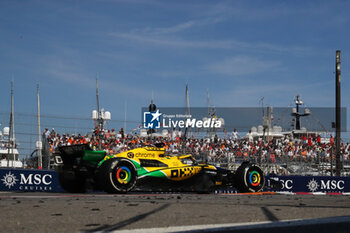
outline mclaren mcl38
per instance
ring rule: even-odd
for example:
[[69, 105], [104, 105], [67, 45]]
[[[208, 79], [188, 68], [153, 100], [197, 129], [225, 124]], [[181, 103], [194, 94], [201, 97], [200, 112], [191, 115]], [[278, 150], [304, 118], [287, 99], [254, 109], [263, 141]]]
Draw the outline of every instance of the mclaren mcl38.
[[192, 191], [200, 193], [210, 193], [216, 189], [227, 188], [234, 188], [241, 192], [258, 192], [262, 190], [265, 182], [265, 178], [261, 169], [256, 165], [246, 162], [242, 163], [237, 170], [233, 171], [214, 166], [206, 163], [198, 163], [192, 155], [175, 155], [167, 154], [164, 148], [153, 146], [138, 148], [112, 155], [107, 155], [105, 151], [93, 151], [87, 144], [81, 145], [65, 146], [59, 147], [55, 157], [56, 161], [59, 165], [57, 169], [62, 188], [69, 192], [85, 192], [87, 188], [91, 188], [95, 190], [101, 190], [110, 193], [126, 193], [133, 190], [162, 191]]

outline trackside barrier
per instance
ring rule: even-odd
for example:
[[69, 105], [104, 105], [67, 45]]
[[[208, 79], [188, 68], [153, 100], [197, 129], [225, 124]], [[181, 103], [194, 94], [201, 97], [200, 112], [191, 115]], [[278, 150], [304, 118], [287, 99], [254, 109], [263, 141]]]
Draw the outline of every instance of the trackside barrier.
[[[318, 176], [267, 176], [264, 191], [276, 191], [280, 192], [305, 193], [350, 193], [350, 177]], [[276, 182], [278, 182], [280, 187], [273, 187]]]
[[[350, 177], [311, 176], [267, 176], [265, 180], [265, 185], [264, 192], [279, 192], [302, 193], [350, 193]], [[58, 175], [55, 171], [47, 170], [23, 169], [1, 168], [0, 171], [0, 191], [12, 191], [35, 192], [65, 192], [59, 184]], [[217, 190], [217, 193], [236, 193], [236, 189], [224, 189], [222, 190]]]
[[[342, 177], [320, 176], [265, 176], [265, 186], [261, 193], [267, 193], [272, 192], [290, 194], [350, 194], [350, 177]], [[240, 193], [235, 189], [229, 188], [225, 188], [214, 191], [217, 194], [231, 194]]]
[[47, 170], [25, 169], [0, 168], [0, 191], [12, 191], [35, 192], [64, 192], [59, 183], [58, 175], [55, 171]]

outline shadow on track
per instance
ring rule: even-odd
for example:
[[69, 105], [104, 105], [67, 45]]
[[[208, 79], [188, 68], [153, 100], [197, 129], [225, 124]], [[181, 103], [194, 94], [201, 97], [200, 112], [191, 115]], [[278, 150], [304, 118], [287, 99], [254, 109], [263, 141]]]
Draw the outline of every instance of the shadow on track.
[[87, 230], [84, 232], [97, 232], [95, 231], [102, 232], [108, 232], [112, 231], [117, 230], [125, 226], [132, 224], [145, 218], [150, 215], [154, 214], [160, 211], [169, 207], [171, 205], [169, 204], [164, 204], [158, 208], [146, 213], [142, 214], [136, 216], [123, 221], [113, 225], [106, 225], [93, 229]]
[[265, 215], [268, 219], [269, 220], [273, 222], [276, 222], [280, 220], [269, 210], [269, 209], [265, 207], [261, 207], [261, 209]]

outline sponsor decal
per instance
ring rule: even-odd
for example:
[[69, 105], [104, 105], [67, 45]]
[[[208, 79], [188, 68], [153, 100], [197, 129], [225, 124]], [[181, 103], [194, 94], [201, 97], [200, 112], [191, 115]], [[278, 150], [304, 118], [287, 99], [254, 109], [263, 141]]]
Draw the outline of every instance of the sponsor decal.
[[317, 180], [313, 179], [309, 181], [307, 185], [308, 189], [312, 192], [321, 191], [335, 191], [342, 192], [345, 187], [345, 182], [344, 180], [340, 180], [328, 179], [329, 180], [320, 179], [319, 182]]
[[18, 180], [15, 175], [10, 172], [8, 173], [4, 176], [2, 180], [4, 185], [8, 187], [9, 189], [15, 185]]
[[278, 177], [268, 177], [270, 178], [266, 179], [267, 185], [267, 187], [270, 187], [272, 182], [270, 181], [272, 180], [276, 182], [279, 182], [281, 185], [281, 190], [289, 191], [293, 189], [294, 185], [293, 187], [294, 182], [293, 179], [285, 179]]
[[45, 175], [39, 174], [32, 174], [26, 175], [21, 173], [20, 176], [20, 184], [19, 189], [22, 190], [43, 190], [45, 191], [50, 190], [53, 188], [49, 185], [52, 183], [52, 175], [50, 174], [43, 174]]
[[320, 189], [323, 190], [330, 190], [334, 191], [335, 190], [342, 191], [345, 187], [345, 181], [343, 180], [321, 180], [321, 184]]
[[318, 182], [314, 179], [313, 179], [309, 181], [307, 185], [308, 189], [312, 192], [318, 191], [317, 190], [319, 186]]
[[189, 168], [185, 168], [175, 169], [171, 170], [171, 178], [185, 177], [189, 177], [194, 175], [195, 174], [199, 172], [200, 168], [188, 167]]
[[150, 153], [146, 152], [145, 153], [137, 152], [135, 155], [135, 157], [141, 158], [139, 157], [146, 158], [155, 158], [155, 154], [154, 153]]
[[58, 185], [57, 178], [57, 174], [51, 171], [47, 172], [28, 170], [14, 170], [7, 169], [9, 170], [1, 169], [1, 176], [2, 186], [0, 190], [7, 191], [13, 190], [26, 191], [62, 191]]
[[270, 176], [272, 177], [267, 177], [266, 182], [266, 190], [273, 186], [273, 182], [278, 181], [281, 185], [279, 191], [298, 192], [321, 192], [330, 193], [334, 192], [339, 193], [350, 192], [350, 186], [347, 184], [350, 184], [350, 177], [343, 177], [311, 176], [313, 177], [307, 176]]
[[283, 190], [284, 188], [288, 190], [294, 189], [293, 188], [293, 180], [281, 180], [282, 182], [282, 186]]
[[164, 151], [164, 148], [160, 147], [145, 147], [144, 149], [148, 151]]
[[134, 153], [132, 152], [128, 152], [127, 155], [128, 158], [134, 158]]

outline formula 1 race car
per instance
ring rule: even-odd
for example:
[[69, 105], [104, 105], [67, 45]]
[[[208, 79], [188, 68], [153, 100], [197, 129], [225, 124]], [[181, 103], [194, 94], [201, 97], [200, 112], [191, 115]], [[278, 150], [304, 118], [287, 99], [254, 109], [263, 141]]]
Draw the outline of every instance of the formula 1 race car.
[[58, 148], [58, 153], [54, 154], [56, 163], [59, 164], [57, 170], [62, 188], [69, 192], [85, 192], [87, 187], [91, 187], [95, 190], [102, 190], [109, 193], [126, 193], [132, 190], [167, 191], [194, 191], [200, 193], [209, 193], [218, 188], [235, 188], [241, 192], [257, 192], [262, 190], [265, 182], [265, 178], [261, 169], [256, 165], [245, 162], [235, 171], [232, 171], [206, 164], [198, 164], [192, 155], [170, 155], [166, 154], [165, 149], [157, 146], [138, 148], [114, 155], [107, 155], [105, 151], [93, 151], [87, 144], [82, 145], [64, 146]]

